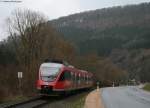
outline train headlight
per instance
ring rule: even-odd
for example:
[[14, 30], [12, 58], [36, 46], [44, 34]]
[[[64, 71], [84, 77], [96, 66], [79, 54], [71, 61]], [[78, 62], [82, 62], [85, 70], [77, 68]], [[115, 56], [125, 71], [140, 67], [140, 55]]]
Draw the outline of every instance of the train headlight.
[[39, 86], [36, 88], [39, 90], [41, 90], [41, 87]]
[[48, 82], [44, 82], [44, 85], [49, 85], [49, 83]]

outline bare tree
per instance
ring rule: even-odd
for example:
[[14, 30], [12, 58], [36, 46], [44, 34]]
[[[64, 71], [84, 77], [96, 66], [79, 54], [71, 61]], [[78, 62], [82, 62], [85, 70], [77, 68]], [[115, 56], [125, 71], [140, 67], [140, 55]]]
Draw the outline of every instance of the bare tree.
[[[14, 43], [15, 49], [16, 49], [17, 59], [21, 68], [22, 71], [24, 71], [26, 79], [25, 78], [26, 83], [27, 83], [35, 78], [38, 71], [37, 68], [39, 64], [42, 57], [44, 57], [49, 54], [48, 50], [47, 49], [51, 46], [49, 45], [48, 44], [49, 40], [52, 40], [53, 32], [52, 34], [53, 30], [47, 23], [47, 20], [45, 16], [43, 14], [36, 12], [35, 12], [28, 10], [15, 10], [12, 14], [12, 15], [7, 21], [9, 28], [8, 30], [11, 37]], [[28, 77], [30, 78], [27, 78]]]

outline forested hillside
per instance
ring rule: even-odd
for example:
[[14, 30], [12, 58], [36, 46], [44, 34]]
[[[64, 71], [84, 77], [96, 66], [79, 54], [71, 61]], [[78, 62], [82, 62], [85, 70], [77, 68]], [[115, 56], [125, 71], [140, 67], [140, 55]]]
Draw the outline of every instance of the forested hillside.
[[100, 56], [104, 56], [110, 58], [112, 62], [116, 64], [121, 68], [125, 70], [129, 73], [129, 77], [132, 79], [136, 78], [134, 79], [145, 81], [150, 81], [150, 75], [149, 71], [150, 63], [149, 64], [150, 58], [150, 54], [149, 50], [150, 46], [150, 3], [142, 3], [144, 4], [134, 5], [122, 6], [100, 9], [95, 10], [93, 11], [89, 11], [81, 13], [75, 14], [65, 17], [60, 18], [55, 20], [49, 21], [57, 30], [63, 34], [66, 39], [72, 41], [76, 46], [80, 54], [83, 55], [89, 53], [96, 53]]
[[56, 29], [62, 33], [66, 39], [68, 39], [77, 44], [78, 48], [79, 48], [81, 53], [86, 53], [94, 50], [95, 51], [99, 53], [101, 55], [106, 55], [110, 53], [112, 49], [117, 48], [126, 48], [130, 49], [135, 48], [149, 48], [150, 46], [149, 38], [150, 30], [150, 3], [142, 3], [144, 4], [137, 5], [133, 5], [120, 7], [116, 7], [100, 9], [94, 11], [90, 11], [76, 14], [65, 17], [60, 18], [56, 20], [51, 21], [48, 23], [52, 23]]

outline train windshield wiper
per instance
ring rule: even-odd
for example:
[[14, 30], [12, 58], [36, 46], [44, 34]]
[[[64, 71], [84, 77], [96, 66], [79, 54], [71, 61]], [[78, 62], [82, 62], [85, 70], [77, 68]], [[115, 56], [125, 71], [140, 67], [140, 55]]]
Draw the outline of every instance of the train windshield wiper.
[[51, 81], [55, 80], [56, 76], [52, 75], [48, 75], [50, 76], [42, 76], [42, 80], [47, 81]]

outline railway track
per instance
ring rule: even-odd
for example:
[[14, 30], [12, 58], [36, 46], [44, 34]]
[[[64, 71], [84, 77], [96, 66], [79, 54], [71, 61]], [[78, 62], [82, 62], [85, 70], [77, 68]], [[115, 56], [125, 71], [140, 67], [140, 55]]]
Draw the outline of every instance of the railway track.
[[[75, 93], [66, 95], [67, 96], [57, 96], [43, 97], [41, 96], [32, 98], [22, 101], [14, 103], [10, 103], [0, 104], [0, 108], [49, 108], [49, 105], [52, 108], [59, 108], [59, 107], [63, 108], [64, 108], [64, 103], [66, 103], [66, 105], [69, 101], [77, 99], [81, 96], [80, 95], [86, 94], [91, 90], [86, 90], [82, 91], [79, 91]], [[58, 107], [54, 107], [57, 106], [58, 106]]]

